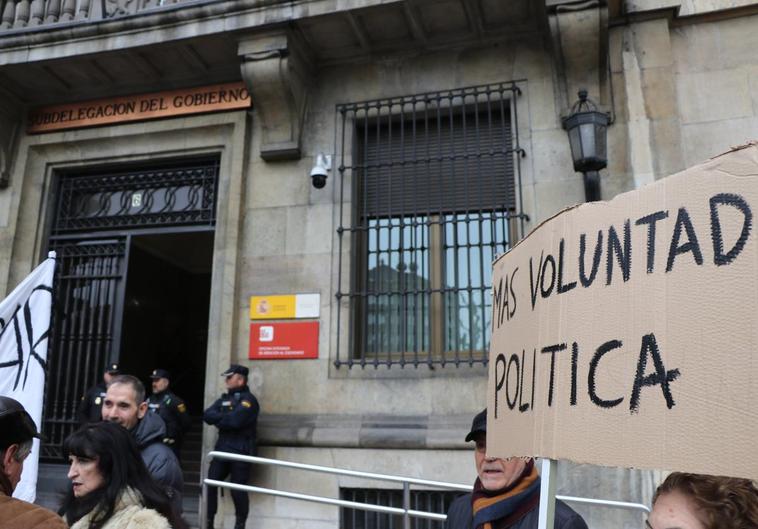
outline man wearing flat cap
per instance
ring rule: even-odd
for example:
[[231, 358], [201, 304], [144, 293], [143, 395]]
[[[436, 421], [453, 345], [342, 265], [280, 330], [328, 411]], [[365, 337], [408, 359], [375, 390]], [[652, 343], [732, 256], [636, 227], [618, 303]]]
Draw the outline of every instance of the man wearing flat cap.
[[[205, 410], [203, 418], [207, 424], [216, 426], [220, 432], [214, 450], [245, 455], [255, 455], [256, 447], [256, 426], [260, 408], [256, 397], [250, 392], [247, 384], [248, 368], [237, 364], [233, 364], [221, 374], [225, 379], [227, 391], [209, 407]], [[209, 466], [208, 479], [223, 480], [228, 474], [232, 483], [248, 484], [251, 464], [242, 462], [217, 459], [213, 459]], [[234, 529], [244, 529], [249, 511], [249, 498], [247, 492], [232, 490], [231, 494], [235, 509], [235, 522]], [[212, 529], [217, 508], [217, 490], [213, 487], [208, 487], [207, 516], [207, 528]]]
[[149, 412], [159, 415], [164, 421], [166, 425], [166, 432], [163, 443], [169, 446], [179, 459], [183, 436], [192, 424], [185, 402], [169, 389], [171, 377], [170, 373], [164, 369], [156, 369], [151, 372], [152, 388], [152, 393], [147, 400]]
[[102, 381], [87, 390], [80, 403], [77, 409], [77, 418], [81, 426], [93, 422], [97, 422], [101, 420], [101, 415], [102, 405], [106, 395], [107, 386], [114, 377], [120, 374], [120, 372], [118, 364], [112, 363], [107, 365], [103, 375]]
[[64, 529], [68, 527], [63, 520], [53, 512], [36, 505], [10, 497], [21, 478], [24, 461], [31, 451], [34, 437], [41, 438], [31, 417], [19, 402], [9, 397], [0, 396], [0, 529]]
[[[465, 438], [466, 442], [475, 441], [475, 464], [478, 476], [473, 492], [456, 498], [448, 510], [447, 529], [537, 529], [540, 495], [540, 480], [533, 458], [516, 458], [502, 459], [487, 456], [486, 436], [487, 420], [486, 409], [474, 417], [471, 430]], [[554, 529], [588, 529], [582, 517], [560, 500], [555, 500]]]

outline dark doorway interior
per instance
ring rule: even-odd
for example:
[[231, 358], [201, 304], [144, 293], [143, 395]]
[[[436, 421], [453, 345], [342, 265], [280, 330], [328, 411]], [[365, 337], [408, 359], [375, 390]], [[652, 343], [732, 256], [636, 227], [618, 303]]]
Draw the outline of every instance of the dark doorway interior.
[[150, 392], [150, 372], [156, 368], [168, 369], [172, 373], [171, 389], [185, 400], [190, 413], [195, 416], [202, 413], [208, 326], [213, 240], [213, 231], [202, 231], [133, 236], [130, 248], [121, 340], [120, 365], [125, 372], [135, 375], [146, 383], [146, 389]]

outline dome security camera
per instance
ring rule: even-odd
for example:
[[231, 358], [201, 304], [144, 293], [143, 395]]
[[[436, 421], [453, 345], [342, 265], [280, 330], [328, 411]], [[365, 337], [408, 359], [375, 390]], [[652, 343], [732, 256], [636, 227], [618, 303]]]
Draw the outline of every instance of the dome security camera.
[[317, 189], [322, 189], [326, 184], [328, 173], [331, 169], [331, 156], [322, 154], [319, 154], [316, 158], [316, 162], [310, 173], [313, 187]]

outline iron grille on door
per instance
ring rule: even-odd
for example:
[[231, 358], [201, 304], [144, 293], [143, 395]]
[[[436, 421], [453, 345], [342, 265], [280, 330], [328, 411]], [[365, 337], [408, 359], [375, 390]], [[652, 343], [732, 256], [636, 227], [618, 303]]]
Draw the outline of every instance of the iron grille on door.
[[121, 323], [131, 232], [136, 229], [153, 232], [174, 230], [179, 226], [213, 227], [215, 223], [219, 167], [218, 157], [152, 163], [143, 167], [108, 169], [58, 175], [55, 215], [48, 248], [57, 252], [56, 278], [54, 285], [55, 314], [53, 320], [53, 339], [50, 346], [43, 431], [48, 439], [42, 448], [42, 457], [60, 459], [63, 440], [77, 427], [76, 409], [85, 390], [100, 381], [106, 364], [119, 360]]
[[159, 166], [152, 165], [142, 170], [115, 170], [65, 177], [61, 181], [58, 195], [57, 216], [52, 234], [86, 231], [98, 229], [153, 226], [215, 224], [218, 163], [216, 159], [199, 161], [190, 164]]
[[[337, 299], [347, 298], [349, 307], [349, 352], [344, 360], [338, 347], [335, 365], [378, 365], [486, 363], [491, 305], [491, 263], [523, 230], [524, 216], [521, 212], [519, 159], [523, 152], [518, 143], [516, 101], [520, 90], [516, 82], [506, 83], [337, 106], [337, 139], [335, 147], [340, 175], [339, 276]], [[338, 311], [338, 336], [345, 318]], [[350, 262], [343, 259], [343, 249], [349, 248]]]
[[56, 311], [54, 315], [53, 352], [49, 357], [46, 399], [43, 432], [47, 440], [42, 446], [42, 457], [60, 459], [63, 440], [78, 426], [76, 409], [85, 390], [100, 379], [114, 352], [114, 343], [118, 343], [117, 310], [120, 305], [125, 274], [127, 245], [124, 236], [111, 240], [89, 241], [68, 240], [51, 242], [51, 249], [58, 253], [54, 291]]

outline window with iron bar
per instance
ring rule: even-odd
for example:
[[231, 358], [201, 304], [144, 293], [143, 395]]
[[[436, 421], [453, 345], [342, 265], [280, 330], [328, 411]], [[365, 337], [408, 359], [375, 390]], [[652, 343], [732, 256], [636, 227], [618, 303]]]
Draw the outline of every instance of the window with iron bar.
[[338, 105], [335, 145], [340, 182], [339, 273], [337, 297], [347, 314], [338, 313], [338, 337], [348, 323], [348, 351], [343, 359], [337, 345], [336, 366], [486, 364], [490, 330], [492, 261], [523, 233], [520, 192], [520, 156], [524, 154], [518, 143], [516, 101], [520, 90], [516, 81], [405, 97]]
[[[348, 508], [341, 508], [340, 517], [340, 529], [400, 529], [404, 527], [403, 516]], [[341, 499], [355, 502], [401, 508], [403, 507], [403, 491], [390, 489], [340, 488]], [[410, 509], [427, 512], [446, 514], [453, 500], [463, 492], [458, 491], [410, 490]], [[422, 518], [414, 517], [410, 519], [412, 529], [444, 529], [446, 522]]]

